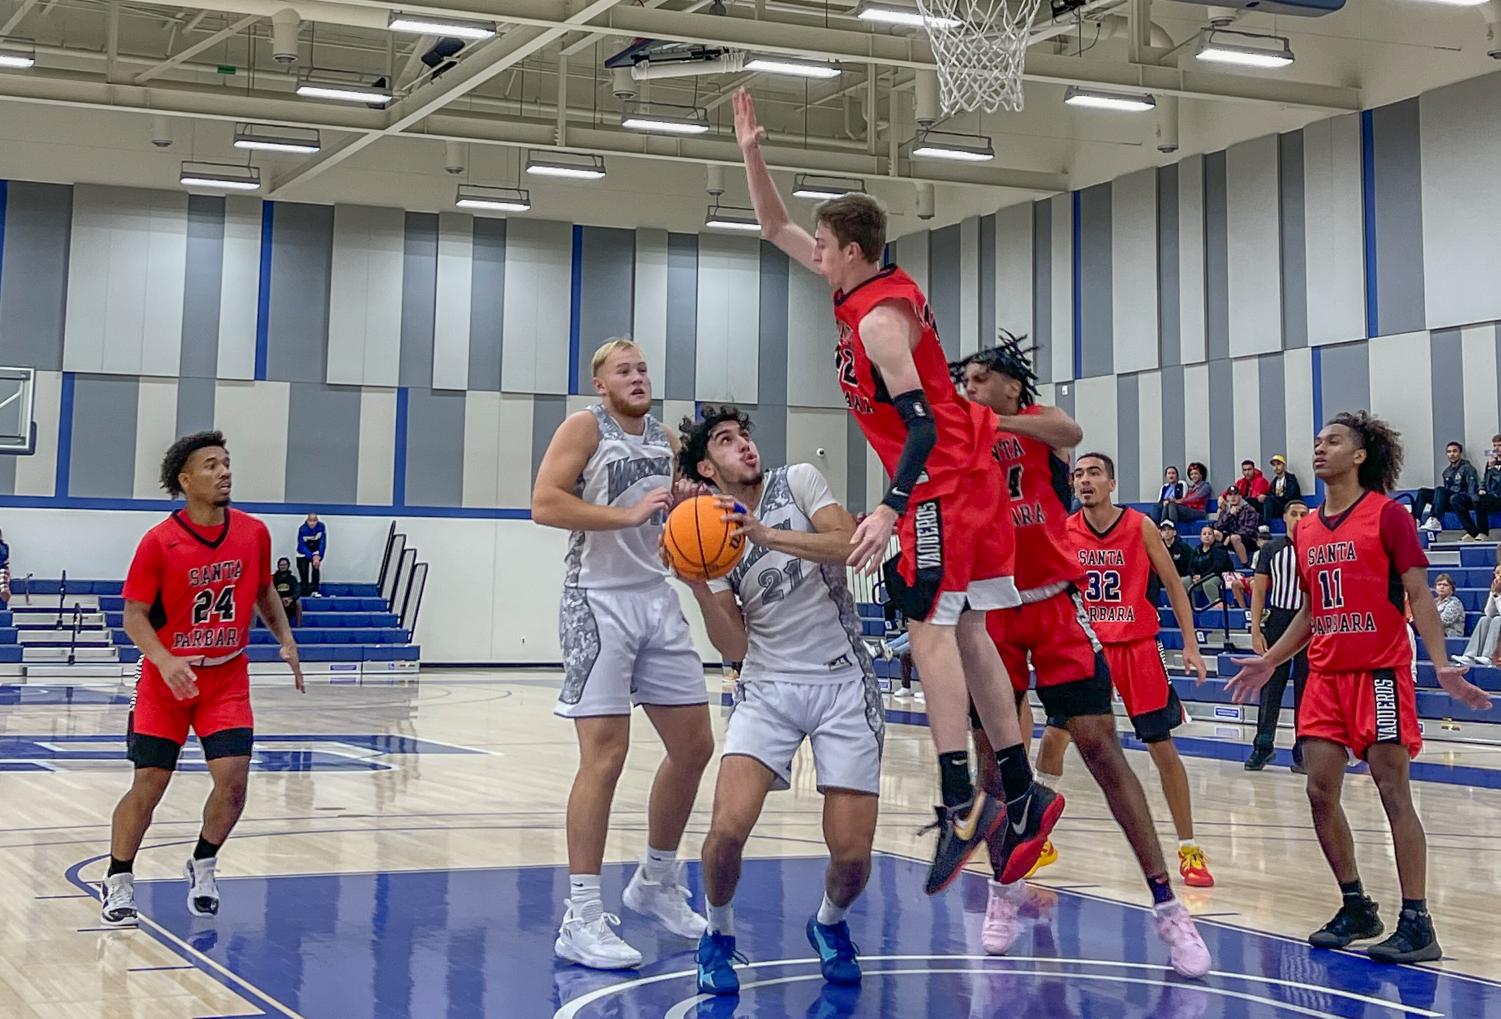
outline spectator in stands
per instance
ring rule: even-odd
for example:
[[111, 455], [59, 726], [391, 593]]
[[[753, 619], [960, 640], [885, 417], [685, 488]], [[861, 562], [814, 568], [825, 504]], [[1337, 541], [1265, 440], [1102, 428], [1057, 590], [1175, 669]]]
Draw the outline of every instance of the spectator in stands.
[[1470, 540], [1479, 540], [1489, 537], [1490, 521], [1490, 513], [1501, 509], [1501, 433], [1492, 437], [1490, 450], [1487, 455], [1485, 470], [1481, 480], [1479, 493], [1475, 506], [1476, 527], [1474, 532], [1480, 536]]
[[1301, 501], [1302, 495], [1299, 481], [1295, 475], [1288, 471], [1285, 457], [1281, 454], [1274, 454], [1270, 460], [1273, 474], [1270, 480], [1270, 487], [1264, 506], [1264, 521], [1269, 524], [1273, 521], [1282, 520], [1286, 506], [1293, 501]]
[[1466, 614], [1463, 604], [1456, 595], [1452, 577], [1446, 573], [1441, 573], [1435, 580], [1434, 588], [1435, 596], [1435, 605], [1444, 629], [1445, 635], [1449, 637], [1463, 637]]
[[1165, 520], [1176, 521], [1178, 507], [1186, 493], [1186, 485], [1180, 480], [1177, 466], [1168, 466], [1164, 473], [1164, 481], [1152, 515], [1155, 522], [1160, 523]]
[[1271, 484], [1256, 466], [1254, 460], [1243, 460], [1241, 466], [1241, 477], [1232, 485], [1230, 490], [1238, 492], [1246, 503], [1257, 512], [1258, 518], [1262, 515]]
[[1208, 514], [1208, 504], [1214, 492], [1207, 479], [1207, 468], [1202, 463], [1190, 462], [1187, 468], [1186, 493], [1178, 505], [1175, 519], [1181, 524], [1194, 522], [1204, 519]]
[[1190, 576], [1183, 579], [1191, 595], [1195, 586], [1203, 592], [1210, 606], [1222, 601], [1225, 588], [1229, 588], [1235, 593], [1235, 585], [1228, 579], [1234, 576], [1234, 566], [1226, 547], [1219, 542], [1219, 533], [1207, 523], [1200, 531], [1200, 544], [1190, 557]]
[[1464, 653], [1453, 656], [1454, 663], [1467, 666], [1478, 665], [1485, 667], [1493, 667], [1498, 640], [1501, 636], [1501, 566], [1497, 566], [1494, 572], [1483, 613], [1472, 632]]
[[11, 597], [9, 564], [10, 560], [10, 551], [8, 545], [0, 535], [0, 608], [8, 607], [8, 603]]
[[321, 597], [321, 566], [326, 553], [326, 526], [320, 521], [316, 512], [310, 512], [303, 525], [299, 527], [297, 539], [297, 566], [303, 595], [311, 597]]
[[1252, 557], [1259, 544], [1259, 530], [1262, 525], [1259, 511], [1246, 501], [1239, 490], [1232, 488], [1226, 492], [1214, 525], [1222, 540], [1232, 548], [1246, 566], [1251, 565]]
[[[1190, 575], [1189, 561], [1192, 553], [1191, 547], [1178, 537], [1176, 526], [1171, 520], [1165, 520], [1160, 525], [1159, 530], [1164, 545], [1173, 561], [1177, 576], [1182, 580]], [[1159, 604], [1162, 587], [1161, 581], [1153, 570], [1148, 580], [1148, 600], [1154, 604]]]
[[[1442, 517], [1451, 510], [1466, 512], [1474, 506], [1479, 493], [1479, 478], [1474, 466], [1464, 459], [1462, 445], [1455, 440], [1446, 444], [1446, 455], [1449, 465], [1444, 469], [1438, 488], [1420, 488], [1413, 500], [1412, 509], [1415, 520], [1419, 520], [1423, 529], [1435, 533], [1443, 531]], [[1475, 533], [1473, 527], [1468, 527], [1467, 534]]]
[[287, 557], [280, 557], [277, 562], [277, 568], [272, 577], [272, 584], [280, 598], [285, 612], [292, 626], [297, 627], [301, 626], [300, 583], [299, 578], [292, 573], [290, 561]]
[[[1253, 575], [1250, 621], [1253, 653], [1261, 655], [1281, 638], [1303, 609], [1303, 592], [1298, 578], [1296, 549], [1290, 537], [1300, 519], [1307, 515], [1309, 509], [1299, 498], [1287, 502], [1283, 518], [1287, 532], [1265, 542], [1258, 554]], [[1275, 754], [1275, 739], [1281, 707], [1287, 683], [1291, 679], [1294, 685], [1294, 719], [1301, 701], [1309, 667], [1306, 648], [1274, 670], [1272, 678], [1261, 692], [1256, 733], [1252, 751], [1244, 766], [1249, 771], [1262, 771]], [[1301, 773], [1301, 744], [1295, 742], [1293, 750], [1293, 771]]]

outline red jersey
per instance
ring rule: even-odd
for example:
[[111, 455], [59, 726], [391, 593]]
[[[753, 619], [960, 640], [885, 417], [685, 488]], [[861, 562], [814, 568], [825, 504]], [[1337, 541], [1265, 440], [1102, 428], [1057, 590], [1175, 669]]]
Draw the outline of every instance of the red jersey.
[[[913, 279], [896, 266], [889, 266], [849, 291], [834, 294], [834, 310], [839, 332], [836, 360], [840, 385], [852, 414], [890, 477], [894, 475], [908, 431], [879, 372], [867, 356], [859, 331], [861, 320], [880, 303], [891, 301], [904, 305], [924, 328], [912, 352], [920, 382], [939, 435], [926, 461], [922, 483], [932, 495], [953, 490], [967, 473], [976, 468], [988, 451], [994, 434], [994, 413], [983, 407], [977, 414], [955, 388], [926, 298]], [[914, 492], [913, 503], [922, 497]]]
[[1157, 607], [1148, 597], [1148, 583], [1152, 573], [1151, 561], [1143, 543], [1143, 513], [1123, 507], [1114, 524], [1101, 534], [1093, 530], [1082, 510], [1068, 517], [1067, 530], [1079, 567], [1086, 571], [1083, 598], [1088, 609], [1090, 623], [1102, 644], [1117, 644], [1155, 637], [1160, 629]]
[[1309, 606], [1312, 635], [1308, 651], [1310, 668], [1320, 672], [1356, 672], [1410, 667], [1413, 655], [1409, 636], [1401, 574], [1412, 567], [1427, 568], [1428, 562], [1417, 536], [1413, 517], [1399, 504], [1377, 492], [1367, 491], [1346, 512], [1329, 519], [1322, 509], [1299, 522], [1294, 535], [1299, 575]]
[[[1011, 517], [1017, 532], [1015, 575], [1018, 590], [1026, 592], [1062, 582], [1078, 582], [1084, 573], [1068, 546], [1067, 526], [1068, 506], [1071, 499], [1068, 464], [1060, 459], [1048, 445], [1034, 438], [1020, 436], [1001, 430], [996, 436], [992, 449], [993, 456], [1002, 469], [1011, 506]], [[1041, 407], [1035, 405], [1021, 411], [1022, 416], [1041, 413]]]
[[175, 512], [142, 536], [122, 590], [123, 598], [151, 605], [150, 619], [159, 639], [174, 656], [206, 659], [210, 662], [231, 658], [247, 646], [257, 598], [270, 582], [271, 544], [267, 527], [257, 518], [231, 508], [223, 525], [209, 529], [191, 523], [183, 509]]

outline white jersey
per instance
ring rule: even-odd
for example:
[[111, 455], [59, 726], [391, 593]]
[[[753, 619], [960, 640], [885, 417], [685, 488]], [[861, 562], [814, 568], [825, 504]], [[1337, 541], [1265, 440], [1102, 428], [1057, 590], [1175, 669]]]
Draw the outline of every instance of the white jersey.
[[[846, 567], [814, 563], [749, 542], [742, 559], [726, 578], [709, 582], [713, 592], [734, 591], [740, 600], [748, 631], [748, 648], [741, 679], [748, 682], [760, 678], [811, 682], [832, 677], [844, 681], [855, 675], [874, 676], [873, 666], [862, 638], [858, 614], [846, 582]], [[836, 502], [823, 475], [811, 464], [802, 463], [775, 469], [766, 475], [761, 500], [754, 514], [768, 527], [814, 533], [811, 517], [820, 509]]]
[[[657, 420], [647, 414], [643, 434], [634, 436], [621, 428], [600, 403], [590, 407], [598, 429], [598, 445], [575, 483], [574, 493], [591, 504], [629, 507], [638, 504], [647, 493], [671, 486], [673, 475], [673, 455], [667, 431]], [[643, 525], [612, 530], [571, 532], [566, 560], [565, 587], [589, 589], [640, 588], [666, 583], [667, 571], [660, 558], [659, 544], [666, 513], [657, 513]]]

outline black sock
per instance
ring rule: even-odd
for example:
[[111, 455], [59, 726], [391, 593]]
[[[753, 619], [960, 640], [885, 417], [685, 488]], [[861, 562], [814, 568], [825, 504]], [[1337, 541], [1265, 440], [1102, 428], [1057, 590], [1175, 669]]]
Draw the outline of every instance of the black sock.
[[127, 860], [121, 860], [112, 856], [111, 855], [109, 867], [107, 873], [107, 877], [111, 877], [119, 873], [133, 873], [133, 869], [134, 857]]
[[1402, 912], [1410, 911], [1420, 915], [1426, 913], [1426, 899], [1416, 899], [1402, 898]]
[[1000, 775], [1003, 793], [1008, 805], [1008, 809], [1024, 809], [1026, 805], [1024, 798], [1031, 787], [1033, 780], [1033, 775], [1023, 744], [1019, 743], [996, 751], [996, 760]]
[[967, 802], [973, 798], [974, 792], [969, 766], [969, 756], [967, 751], [955, 751], [939, 755], [939, 762], [943, 804], [951, 808]]
[[1175, 897], [1167, 874], [1147, 877], [1148, 886], [1153, 897], [1154, 905], [1160, 905], [1172, 901]]
[[200, 834], [196, 847], [193, 854], [193, 859], [198, 860], [212, 858], [216, 857], [222, 843], [212, 843], [208, 841]]
[[1340, 882], [1339, 886], [1346, 905], [1354, 905], [1365, 898], [1361, 881], [1358, 878], [1350, 882]]

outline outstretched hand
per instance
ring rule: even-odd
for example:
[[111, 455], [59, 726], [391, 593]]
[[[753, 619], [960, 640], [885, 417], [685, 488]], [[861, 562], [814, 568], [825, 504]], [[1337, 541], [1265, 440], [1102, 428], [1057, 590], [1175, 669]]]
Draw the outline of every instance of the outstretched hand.
[[1268, 683], [1275, 670], [1264, 656], [1236, 657], [1231, 659], [1232, 663], [1239, 667], [1239, 671], [1226, 682], [1226, 689], [1231, 695], [1233, 702], [1239, 704], [1247, 703], [1258, 696], [1261, 689]]
[[753, 101], [747, 89], [743, 86], [737, 89], [733, 98], [733, 104], [736, 138], [739, 147], [744, 151], [757, 147], [766, 135], [765, 128], [758, 124]]
[[1471, 709], [1478, 710], [1490, 710], [1492, 702], [1488, 693], [1465, 678], [1466, 668], [1452, 665], [1435, 663], [1436, 677], [1442, 689], [1452, 697]]

